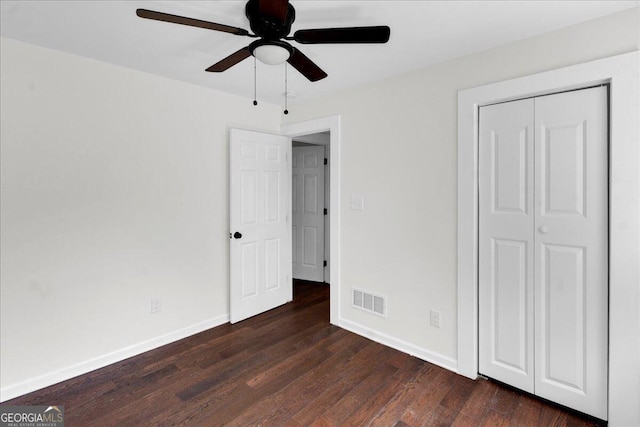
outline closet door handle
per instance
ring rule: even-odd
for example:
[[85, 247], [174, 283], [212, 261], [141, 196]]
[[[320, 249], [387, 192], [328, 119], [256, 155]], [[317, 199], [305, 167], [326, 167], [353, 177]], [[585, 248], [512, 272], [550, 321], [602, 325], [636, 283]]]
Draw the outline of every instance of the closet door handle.
[[548, 228], [544, 226], [542, 226], [538, 228], [538, 231], [542, 234], [546, 234], [548, 232]]

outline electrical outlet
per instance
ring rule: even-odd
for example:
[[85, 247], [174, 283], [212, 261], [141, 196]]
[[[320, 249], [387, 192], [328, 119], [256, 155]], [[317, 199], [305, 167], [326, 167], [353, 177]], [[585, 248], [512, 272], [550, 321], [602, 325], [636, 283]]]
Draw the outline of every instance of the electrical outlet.
[[162, 306], [162, 302], [161, 298], [156, 297], [152, 297], [151, 300], [151, 313], [156, 313], [161, 311]]
[[437, 311], [431, 310], [430, 313], [430, 322], [431, 326], [438, 328], [440, 327], [440, 313]]

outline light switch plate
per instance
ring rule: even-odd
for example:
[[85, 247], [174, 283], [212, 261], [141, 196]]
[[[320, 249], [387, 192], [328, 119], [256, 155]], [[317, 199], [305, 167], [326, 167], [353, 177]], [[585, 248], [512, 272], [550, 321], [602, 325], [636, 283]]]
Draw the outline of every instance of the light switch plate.
[[360, 211], [364, 209], [364, 197], [361, 195], [352, 195], [351, 198], [351, 209], [354, 210], [360, 210]]

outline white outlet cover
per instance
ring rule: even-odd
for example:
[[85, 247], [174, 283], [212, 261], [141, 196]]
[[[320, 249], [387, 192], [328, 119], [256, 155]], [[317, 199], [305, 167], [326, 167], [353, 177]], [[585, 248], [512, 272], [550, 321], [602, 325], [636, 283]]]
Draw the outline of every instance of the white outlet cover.
[[440, 313], [437, 311], [431, 310], [430, 313], [430, 322], [431, 326], [439, 328], [440, 326]]
[[151, 313], [156, 313], [161, 311], [162, 306], [162, 302], [161, 298], [152, 298], [151, 301]]

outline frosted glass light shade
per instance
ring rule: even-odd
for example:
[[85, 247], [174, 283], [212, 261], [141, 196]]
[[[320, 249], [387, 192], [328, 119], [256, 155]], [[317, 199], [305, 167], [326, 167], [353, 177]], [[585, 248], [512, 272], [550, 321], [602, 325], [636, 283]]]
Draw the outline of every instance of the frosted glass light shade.
[[275, 45], [268, 44], [264, 44], [257, 47], [253, 50], [253, 55], [259, 60], [263, 63], [270, 65], [276, 65], [281, 64], [288, 60], [290, 54], [288, 50], [283, 47]]

